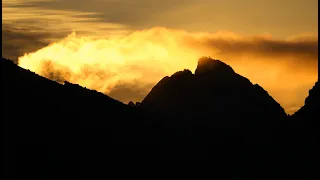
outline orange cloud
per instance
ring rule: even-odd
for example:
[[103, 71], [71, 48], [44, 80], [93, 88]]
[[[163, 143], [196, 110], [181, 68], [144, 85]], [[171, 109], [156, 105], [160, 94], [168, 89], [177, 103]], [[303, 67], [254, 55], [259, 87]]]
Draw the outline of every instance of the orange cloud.
[[268, 35], [252, 37], [243, 36], [230, 32], [204, 33], [192, 33], [181, 30], [175, 30], [159, 27], [151, 28], [120, 36], [109, 36], [104, 38], [78, 36], [74, 33], [63, 39], [31, 53], [26, 54], [19, 58], [19, 66], [28, 69], [48, 78], [61, 82], [66, 81], [79, 84], [83, 86], [103, 92], [124, 102], [132, 101], [140, 101], [161, 78], [184, 69], [195, 70], [198, 58], [205, 55], [220, 59], [233, 67], [236, 72], [247, 77], [254, 83], [259, 83], [290, 113], [294, 107], [301, 106], [308, 91], [317, 79], [317, 72], [318, 42], [317, 37], [307, 38], [293, 38], [286, 40], [277, 40]]

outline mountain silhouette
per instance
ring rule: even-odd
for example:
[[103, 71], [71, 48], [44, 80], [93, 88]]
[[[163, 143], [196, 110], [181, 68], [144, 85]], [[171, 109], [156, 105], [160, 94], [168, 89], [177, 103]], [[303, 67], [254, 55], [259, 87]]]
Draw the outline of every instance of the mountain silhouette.
[[[257, 125], [266, 126], [286, 118], [286, 114], [284, 110], [263, 88], [258, 85], [254, 85], [246, 78], [234, 72], [232, 68], [223, 62], [209, 58], [204, 57], [199, 60], [197, 68], [194, 75], [188, 70], [181, 71], [174, 74], [170, 77], [163, 78], [151, 91], [142, 102], [141, 108], [148, 109], [155, 111], [162, 112], [169, 115], [174, 115], [180, 117], [191, 117], [198, 118], [207, 117], [211, 118], [210, 123], [216, 122], [220, 125], [234, 127]], [[244, 121], [252, 117], [257, 120], [248, 123]], [[224, 116], [224, 120], [219, 118]], [[239, 122], [242, 118], [244, 122]]]
[[94, 90], [89, 90], [78, 85], [66, 82], [62, 85], [19, 67], [9, 60], [1, 58], [1, 107], [3, 158], [5, 165], [3, 171], [9, 174], [9, 176], [16, 175], [16, 179], [23, 179], [28, 176], [37, 179], [63, 179], [79, 179], [92, 179], [91, 172], [108, 167], [99, 161], [107, 161], [111, 163], [133, 159], [134, 149], [121, 156], [121, 144], [138, 144], [142, 143], [152, 144], [161, 141], [169, 141], [175, 137], [169, 134], [171, 130], [161, 131], [161, 123], [156, 122], [152, 124], [154, 118], [142, 113], [138, 109], [126, 105]]
[[309, 89], [309, 94], [307, 98], [305, 100], [305, 104], [296, 112], [292, 115], [293, 117], [298, 119], [303, 122], [303, 123], [308, 125], [311, 126], [319, 128], [320, 126], [320, 104], [319, 106], [320, 98], [320, 90], [319, 79], [315, 84], [313, 88], [310, 91]]
[[[218, 60], [215, 60], [208, 57], [203, 57], [199, 59], [195, 74], [188, 70], [181, 71], [174, 74], [170, 77], [163, 78], [149, 93], [142, 102], [140, 108], [150, 112], [158, 112], [176, 120], [170, 119], [171, 123], [176, 122], [175, 126], [181, 126], [181, 124], [191, 127], [193, 135], [203, 132], [204, 127], [214, 128], [241, 128], [246, 130], [240, 133], [233, 129], [233, 133], [222, 130], [227, 134], [233, 134], [233, 138], [239, 138], [244, 136], [244, 142], [254, 137], [259, 137], [256, 141], [264, 136], [264, 140], [271, 141], [273, 129], [281, 127], [287, 120], [287, 116], [284, 110], [263, 88], [256, 84], [254, 85], [246, 78], [238, 74], [228, 65]], [[212, 138], [218, 136], [214, 134], [210, 137], [207, 133], [206, 136]], [[215, 132], [220, 130], [216, 129]]]
[[[291, 117], [287, 116], [282, 107], [259, 85], [253, 85], [249, 80], [235, 72], [231, 67], [220, 61], [205, 57], [199, 60], [195, 74], [188, 70], [183, 70], [160, 80], [142, 102], [124, 104], [101, 93], [67, 82], [60, 84], [40, 76], [28, 70], [20, 68], [11, 61], [3, 58], [0, 62], [1, 70], [1, 102], [3, 169], [13, 179], [24, 179], [29, 176], [35, 179], [102, 179], [114, 176], [127, 178], [137, 175], [151, 178], [159, 173], [165, 177], [174, 174], [179, 178], [190, 177], [192, 172], [198, 177], [208, 175], [212, 177], [225, 176], [233, 173], [242, 177], [268, 175], [308, 175], [315, 176], [319, 166], [313, 165], [319, 160], [319, 139], [315, 134], [315, 124], [307, 122], [316, 122], [319, 92], [319, 83], [311, 90], [304, 107]], [[196, 173], [198, 168], [202, 170], [202, 174]], [[203, 171], [210, 168], [210, 173]], [[184, 170], [179, 172], [178, 167]]]

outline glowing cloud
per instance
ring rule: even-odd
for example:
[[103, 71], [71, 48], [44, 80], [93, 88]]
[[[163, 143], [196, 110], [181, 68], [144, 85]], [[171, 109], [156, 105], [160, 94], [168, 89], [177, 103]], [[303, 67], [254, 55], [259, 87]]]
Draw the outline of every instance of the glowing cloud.
[[[26, 54], [19, 58], [19, 66], [28, 69], [48, 78], [59, 82], [68, 81], [111, 95], [124, 102], [131, 100], [141, 101], [142, 95], [146, 95], [155, 84], [162, 78], [183, 69], [195, 70], [198, 58], [205, 55], [220, 59], [231, 65], [238, 73], [247, 77], [254, 83], [259, 83], [274, 96], [281, 104], [285, 103], [284, 108], [288, 109], [302, 105], [307, 92], [316, 78], [317, 51], [318, 41], [313, 39], [303, 40], [290, 40], [282, 41], [272, 40], [271, 36], [245, 37], [229, 32], [205, 33], [191, 33], [180, 30], [172, 30], [160, 27], [156, 27], [151, 29], [143, 30], [120, 36], [111, 36], [104, 38], [78, 36], [74, 33], [59, 41], [51, 44], [35, 52]], [[302, 97], [292, 99], [297, 91], [292, 92], [291, 100], [287, 95], [285, 100], [275, 94], [280, 89], [294, 88], [304, 83], [305, 92]], [[300, 70], [285, 76], [280, 78], [282, 70], [291, 68], [300, 69], [295, 66], [299, 62], [304, 64]], [[115, 93], [115, 89], [120, 92], [119, 87], [137, 90], [130, 97], [124, 93]], [[302, 79], [298, 82], [285, 82], [290, 78]], [[275, 82], [279, 83], [279, 78], [283, 86], [276, 88]], [[299, 58], [305, 58], [305, 61], [298, 61]], [[273, 61], [278, 57], [282, 61]]]

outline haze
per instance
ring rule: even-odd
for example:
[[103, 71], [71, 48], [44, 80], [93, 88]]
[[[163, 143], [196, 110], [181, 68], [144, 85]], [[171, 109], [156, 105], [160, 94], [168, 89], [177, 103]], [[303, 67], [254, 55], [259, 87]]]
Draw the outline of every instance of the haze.
[[56, 1], [48, 0], [3, 0], [2, 6], [3, 13], [2, 18], [2, 56], [13, 60], [23, 67], [61, 83], [65, 80], [85, 86], [105, 93], [116, 99], [126, 103], [130, 101], [141, 101], [154, 85], [162, 78], [180, 70], [187, 69], [194, 71], [199, 57], [204, 56], [210, 56], [221, 60], [232, 66], [236, 72], [248, 78], [254, 83], [258, 83], [263, 87], [291, 114], [303, 105], [309, 89], [313, 86], [318, 77], [318, 0], [225, 0], [221, 1], [209, 0], [166, 0], [162, 1], [144, 0], [137, 1], [125, 0], [93, 0], [89, 1], [81, 0]]

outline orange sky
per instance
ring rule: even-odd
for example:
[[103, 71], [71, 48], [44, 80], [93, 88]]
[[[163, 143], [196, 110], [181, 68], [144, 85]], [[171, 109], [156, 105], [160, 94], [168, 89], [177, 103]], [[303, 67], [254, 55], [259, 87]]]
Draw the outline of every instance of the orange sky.
[[[186, 68], [194, 71], [198, 57], [209, 55], [214, 58], [218, 58], [232, 66], [238, 73], [247, 77], [253, 82], [262, 85], [290, 114], [302, 105], [309, 90], [317, 79], [318, 68], [318, 0], [312, 0], [201, 0], [165, 0], [161, 1], [145, 0], [91, 0], [90, 2], [83, 0], [54, 1], [48, 0], [3, 0], [2, 5], [3, 14], [2, 29], [2, 56], [16, 61], [20, 57], [21, 66], [46, 75], [51, 71], [59, 71], [68, 80], [98, 90], [124, 102], [132, 101], [141, 101], [155, 83], [164, 76], [170, 75], [176, 71]], [[67, 36], [74, 31], [77, 35]]]

